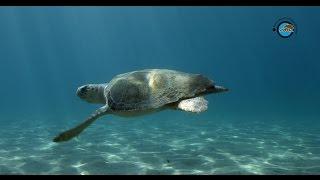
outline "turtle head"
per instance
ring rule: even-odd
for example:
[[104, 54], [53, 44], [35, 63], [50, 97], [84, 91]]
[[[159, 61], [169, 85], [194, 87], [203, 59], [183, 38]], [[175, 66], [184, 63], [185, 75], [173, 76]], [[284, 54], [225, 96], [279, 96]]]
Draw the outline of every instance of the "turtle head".
[[90, 103], [106, 104], [104, 93], [104, 89], [106, 86], [106, 84], [88, 84], [79, 87], [76, 92], [77, 96], [86, 101]]

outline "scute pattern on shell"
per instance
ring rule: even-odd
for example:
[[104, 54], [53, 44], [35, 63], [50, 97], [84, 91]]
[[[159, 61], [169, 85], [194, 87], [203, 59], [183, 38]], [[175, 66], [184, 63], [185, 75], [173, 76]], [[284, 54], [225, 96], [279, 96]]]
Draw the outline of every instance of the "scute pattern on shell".
[[136, 71], [119, 75], [112, 79], [106, 89], [106, 97], [108, 101], [108, 104], [111, 110], [122, 111], [134, 111], [139, 110], [154, 109], [179, 100], [185, 98], [194, 96], [196, 92], [205, 90], [204, 86], [198, 86], [196, 87], [192, 85], [199, 83], [196, 78], [198, 75], [184, 73], [179, 71], [169, 70], [147, 69], [148, 70]]

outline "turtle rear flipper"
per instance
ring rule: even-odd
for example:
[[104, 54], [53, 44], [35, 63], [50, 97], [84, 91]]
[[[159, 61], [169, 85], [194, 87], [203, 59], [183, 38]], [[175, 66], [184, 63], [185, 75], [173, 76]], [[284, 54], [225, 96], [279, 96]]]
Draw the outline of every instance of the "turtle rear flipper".
[[178, 105], [177, 106], [178, 109], [185, 111], [196, 113], [198, 113], [206, 111], [208, 107], [208, 101], [202, 96], [198, 97], [192, 98], [191, 99], [187, 99], [180, 101]]
[[61, 133], [53, 139], [53, 142], [58, 142], [67, 141], [77, 136], [85, 129], [90, 125], [96, 120], [100, 117], [106, 114], [108, 109], [108, 107], [107, 106], [103, 106], [97, 110], [87, 119], [82, 123], [77, 126], [62, 133]]

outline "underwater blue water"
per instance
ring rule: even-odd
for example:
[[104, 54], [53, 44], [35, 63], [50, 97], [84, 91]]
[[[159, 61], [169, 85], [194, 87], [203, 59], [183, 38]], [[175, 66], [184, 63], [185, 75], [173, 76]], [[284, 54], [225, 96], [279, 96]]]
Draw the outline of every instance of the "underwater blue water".
[[[319, 42], [320, 34], [320, 7], [0, 7], [0, 128], [0, 174], [320, 174], [320, 93], [320, 53]], [[148, 68], [164, 68], [202, 74], [212, 79], [218, 84], [230, 88], [228, 93], [208, 95], [209, 107], [205, 113], [195, 114], [178, 111], [164, 111], [140, 117], [124, 118], [111, 115], [100, 118], [77, 138], [67, 142], [58, 144], [51, 141], [57, 134], [74, 126], [82, 121], [100, 106], [82, 101], [75, 95], [77, 87], [90, 83], [106, 83], [118, 74]], [[271, 30], [275, 23], [283, 17], [290, 17], [295, 23], [298, 32], [286, 40]]]

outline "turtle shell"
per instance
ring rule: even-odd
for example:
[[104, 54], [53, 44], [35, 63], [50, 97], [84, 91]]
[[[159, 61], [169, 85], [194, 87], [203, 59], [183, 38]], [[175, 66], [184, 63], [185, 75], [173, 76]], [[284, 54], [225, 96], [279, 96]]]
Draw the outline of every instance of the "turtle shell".
[[205, 83], [198, 81], [199, 75], [185, 73], [173, 70], [155, 69], [146, 69], [148, 70], [137, 71], [121, 74], [113, 78], [108, 85], [105, 92], [108, 104], [111, 110], [118, 111], [135, 111], [159, 108], [167, 104], [172, 103], [187, 98], [192, 97], [199, 92], [204, 91], [205, 89], [212, 81], [206, 79]]

